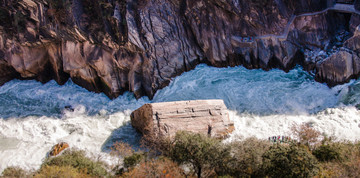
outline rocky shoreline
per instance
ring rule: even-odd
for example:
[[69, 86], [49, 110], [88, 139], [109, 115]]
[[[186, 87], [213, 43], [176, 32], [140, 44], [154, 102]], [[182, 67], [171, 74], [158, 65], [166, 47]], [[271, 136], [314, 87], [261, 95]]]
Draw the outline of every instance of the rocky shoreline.
[[[315, 0], [287, 0], [254, 1], [238, 0], [213, 1], [203, 0], [196, 1], [186, 0], [177, 1], [173, 0], [148, 0], [144, 1], [130, 0], [91, 1], [87, 0], [21, 0], [17, 1], [1, 1], [0, 10], [0, 86], [13, 78], [24, 79], [35, 79], [44, 83], [53, 79], [62, 85], [70, 78], [77, 84], [91, 91], [103, 92], [112, 99], [127, 91], [132, 91], [137, 98], [145, 95], [152, 98], [157, 90], [167, 86], [172, 78], [192, 69], [198, 64], [203, 63], [218, 67], [242, 65], [250, 69], [259, 68], [266, 70], [277, 67], [287, 72], [299, 63], [306, 70], [314, 72], [317, 81], [326, 83], [330, 86], [347, 82], [360, 75], [360, 59], [359, 28], [360, 20], [359, 3], [341, 5], [335, 1]], [[323, 51], [328, 54], [316, 60], [307, 60], [305, 50], [316, 51]], [[339, 33], [349, 33], [344, 39], [336, 40]], [[328, 52], [334, 48], [338, 49], [333, 53]]]

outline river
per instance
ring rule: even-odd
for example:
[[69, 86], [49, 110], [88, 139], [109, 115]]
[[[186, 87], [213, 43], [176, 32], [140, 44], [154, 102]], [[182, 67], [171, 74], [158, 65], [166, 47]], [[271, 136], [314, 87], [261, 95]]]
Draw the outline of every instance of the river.
[[[116, 163], [116, 158], [109, 156], [110, 146], [117, 141], [125, 141], [136, 147], [141, 136], [129, 125], [129, 116], [132, 111], [146, 103], [155, 102], [201, 99], [223, 99], [230, 111], [230, 117], [235, 123], [235, 130], [227, 141], [238, 140], [254, 136], [263, 139], [278, 135], [291, 135], [290, 129], [293, 124], [309, 123], [324, 135], [329, 136], [334, 136], [339, 140], [346, 140], [353, 141], [360, 140], [360, 111], [356, 109], [355, 105], [360, 103], [360, 80], [354, 80], [349, 83], [331, 88], [315, 81], [313, 76], [298, 67], [287, 73], [277, 69], [267, 71], [259, 70], [249, 70], [242, 67], [216, 68], [203, 65], [199, 65], [193, 70], [173, 79], [169, 86], [157, 92], [152, 102], [146, 96], [137, 100], [128, 92], [112, 101], [104, 95], [90, 92], [74, 84], [71, 80], [61, 87], [54, 80], [44, 84], [31, 80], [27, 81], [13, 80], [0, 87], [0, 172], [8, 166], [18, 166], [28, 170], [37, 169], [52, 146], [62, 141], [69, 143], [70, 147], [86, 150], [87, 154], [94, 158], [102, 160], [109, 164]], [[64, 106], [72, 106], [74, 111], [67, 110]]]

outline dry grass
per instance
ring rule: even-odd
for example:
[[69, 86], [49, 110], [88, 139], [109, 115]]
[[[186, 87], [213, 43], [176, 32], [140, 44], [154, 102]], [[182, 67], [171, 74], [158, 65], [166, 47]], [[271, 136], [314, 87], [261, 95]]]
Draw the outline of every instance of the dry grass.
[[148, 177], [167, 178], [173, 178], [184, 177], [183, 172], [176, 163], [166, 158], [161, 158], [163, 159], [153, 159], [145, 162], [139, 163], [141, 164], [123, 175], [123, 177], [131, 177], [144, 178]]
[[121, 157], [126, 157], [131, 155], [135, 152], [134, 151], [131, 146], [127, 143], [121, 142], [116, 142], [116, 144], [115, 142], [111, 148], [111, 150], [110, 154], [114, 156]]

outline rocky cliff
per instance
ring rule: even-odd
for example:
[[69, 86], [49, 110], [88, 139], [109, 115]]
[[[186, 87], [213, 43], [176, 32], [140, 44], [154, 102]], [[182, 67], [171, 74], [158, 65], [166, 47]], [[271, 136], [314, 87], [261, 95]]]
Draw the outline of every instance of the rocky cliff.
[[[61, 85], [70, 78], [77, 84], [91, 91], [103, 92], [111, 98], [116, 97], [126, 91], [132, 91], [137, 98], [146, 95], [152, 98], [156, 91], [168, 85], [172, 78], [192, 69], [200, 62], [219, 67], [242, 65], [248, 68], [260, 68], [265, 69], [278, 68], [288, 71], [297, 64], [301, 64], [306, 69], [315, 73], [317, 80], [332, 85], [345, 82], [359, 75], [358, 63], [359, 45], [357, 27], [360, 22], [360, 17], [356, 11], [329, 9], [336, 2], [325, 0], [170, 0], [2, 0], [0, 10], [0, 85], [12, 79], [34, 79], [44, 82], [54, 79]], [[326, 55], [312, 57], [308, 55], [314, 51], [325, 51]], [[345, 57], [352, 65], [339, 61]], [[345, 74], [340, 67], [349, 67]]]

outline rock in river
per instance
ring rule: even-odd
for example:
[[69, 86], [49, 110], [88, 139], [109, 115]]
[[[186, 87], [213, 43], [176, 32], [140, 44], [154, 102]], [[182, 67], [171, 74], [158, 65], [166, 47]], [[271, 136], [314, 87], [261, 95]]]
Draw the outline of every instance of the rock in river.
[[205, 134], [217, 138], [223, 138], [225, 137], [234, 130], [234, 124], [230, 121], [228, 111], [223, 101], [224, 100], [194, 100], [190, 101], [180, 101], [172, 102], [154, 103], [146, 104], [134, 111], [131, 115], [131, 125], [144, 135], [153, 135], [157, 137], [171, 137], [175, 136], [176, 132], [182, 130]]
[[56, 156], [62, 152], [64, 150], [69, 147], [69, 144], [65, 142], [60, 142], [62, 143], [59, 143], [55, 145], [54, 145], [49, 154], [49, 156]]

